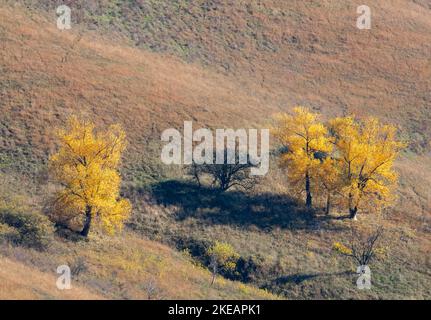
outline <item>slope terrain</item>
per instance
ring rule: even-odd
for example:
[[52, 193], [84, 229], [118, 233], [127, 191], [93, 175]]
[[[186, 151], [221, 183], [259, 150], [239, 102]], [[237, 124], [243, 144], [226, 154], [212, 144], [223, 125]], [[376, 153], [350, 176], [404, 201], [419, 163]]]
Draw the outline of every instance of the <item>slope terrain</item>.
[[54, 276], [50, 276], [37, 270], [25, 266], [19, 263], [15, 262], [1, 256], [0, 263], [1, 269], [0, 279], [1, 283], [0, 290], [0, 299], [4, 300], [9, 299], [13, 300], [18, 299], [34, 300], [35, 299], [91, 299], [100, 299], [100, 296], [91, 293], [84, 289], [75, 287], [70, 290], [61, 291], [56, 289], [55, 284], [57, 280]]
[[[126, 232], [119, 237], [109, 238], [95, 234], [91, 239], [91, 243], [57, 243], [46, 252], [42, 253], [29, 249], [0, 246], [0, 299], [162, 299], [277, 299], [275, 295], [238, 282], [227, 281], [222, 278], [217, 279], [214, 285], [210, 286], [211, 276], [209, 272], [193, 262], [188, 255], [174, 251], [167, 247]], [[71, 290], [59, 290], [56, 286], [57, 279], [60, 275], [56, 273], [57, 267], [65, 264], [71, 267], [72, 273]]]
[[[73, 27], [69, 32], [56, 29], [55, 9], [61, 1], [12, 1], [0, 0], [0, 157], [3, 185], [25, 198], [25, 203], [40, 211], [51, 189], [47, 170], [48, 156], [56, 149], [52, 128], [62, 125], [70, 114], [82, 114], [92, 118], [100, 126], [118, 122], [126, 128], [129, 143], [122, 170], [124, 180], [123, 193], [133, 201], [134, 210], [124, 242], [114, 239], [118, 252], [130, 246], [143, 249], [124, 257], [123, 265], [134, 259], [130, 256], [167, 251], [167, 270], [176, 269], [178, 253], [152, 241], [162, 242], [176, 249], [189, 251], [199, 261], [200, 248], [209, 241], [221, 240], [230, 242], [245, 260], [251, 259], [255, 266], [238, 279], [288, 298], [430, 298], [431, 276], [430, 272], [431, 172], [430, 143], [431, 133], [431, 10], [427, 1], [386, 0], [372, 5], [372, 30], [356, 29], [356, 3], [352, 1], [230, 1], [226, 0], [186, 1], [65, 1], [72, 7]], [[183, 121], [193, 120], [196, 127], [266, 127], [273, 112], [288, 111], [295, 104], [302, 104], [329, 117], [354, 113], [360, 117], [375, 116], [398, 127], [402, 138], [408, 140], [409, 146], [396, 165], [400, 175], [399, 201], [381, 217], [362, 215], [360, 223], [382, 223], [387, 230], [388, 254], [375, 263], [375, 288], [370, 292], [359, 292], [350, 273], [356, 267], [331, 251], [332, 242], [347, 239], [348, 221], [304, 216], [300, 204], [290, 199], [283, 172], [272, 161], [270, 174], [253, 193], [231, 192], [221, 198], [197, 190], [184, 179], [182, 169], [163, 166], [160, 162], [160, 132], [169, 127], [181, 128]], [[83, 271], [82, 292], [72, 296], [116, 298], [145, 298], [145, 290], [127, 284], [145, 279], [145, 269], [139, 278], [133, 278], [137, 266], [125, 267], [123, 282], [110, 289], [111, 271], [124, 268], [113, 264], [106, 273], [93, 256], [101, 243], [87, 245], [61, 244], [47, 252], [57, 258], [51, 265], [38, 264], [45, 254], [22, 248], [3, 247], [9, 260], [2, 259], [6, 269], [18, 263], [37, 272], [49, 273], [55, 263], [75, 250], [84, 250], [83, 259], [98, 270], [97, 278]], [[206, 287], [208, 272], [199, 270], [194, 280], [166, 273], [166, 284], [173, 279], [190, 289], [181, 292], [164, 287], [165, 297], [194, 298], [263, 298], [267, 295], [229, 282], [219, 291]], [[16, 281], [9, 280], [8, 287], [17, 286], [9, 297], [15, 297], [26, 290]], [[38, 274], [40, 291], [53, 275]], [[44, 294], [22, 296], [62, 298], [46, 290]], [[107, 261], [114, 251], [104, 250], [99, 257]], [[183, 274], [189, 274], [190, 261]]]

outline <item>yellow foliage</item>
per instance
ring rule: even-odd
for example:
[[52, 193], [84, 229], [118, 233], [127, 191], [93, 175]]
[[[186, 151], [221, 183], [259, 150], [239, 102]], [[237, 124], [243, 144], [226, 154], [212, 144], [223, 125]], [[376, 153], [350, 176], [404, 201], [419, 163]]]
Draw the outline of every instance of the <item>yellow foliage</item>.
[[108, 130], [96, 132], [94, 124], [90, 122], [79, 120], [74, 116], [68, 120], [66, 129], [58, 130], [57, 134], [60, 144], [60, 150], [50, 158], [50, 168], [53, 175], [63, 188], [58, 194], [57, 200], [65, 212], [70, 211], [77, 215], [83, 215], [89, 212], [93, 216], [98, 217], [107, 232], [112, 233], [116, 229], [121, 228], [124, 221], [129, 215], [131, 211], [131, 205], [128, 200], [120, 198], [119, 191], [121, 179], [118, 171], [121, 155], [126, 145], [126, 134], [119, 125], [111, 125]]
[[345, 255], [350, 255], [352, 254], [352, 250], [347, 247], [341, 243], [339, 242], [335, 242], [333, 245], [333, 249], [338, 252]]
[[243, 294], [248, 295], [250, 292], [250, 288], [245, 285], [242, 283], [241, 282], [238, 286], [239, 289]]
[[239, 258], [239, 256], [231, 245], [227, 243], [216, 241], [214, 245], [207, 250], [208, 256], [216, 262], [218, 266], [222, 266], [226, 269], [230, 270], [234, 270], [236, 266], [237, 261]]
[[292, 115], [284, 113], [275, 116], [276, 124], [272, 131], [274, 135], [287, 150], [281, 157], [282, 165], [288, 166], [288, 177], [290, 182], [294, 184], [300, 184], [300, 189], [305, 191], [311, 195], [311, 189], [316, 188], [317, 184], [316, 178], [321, 162], [318, 156], [324, 154], [331, 152], [332, 146], [328, 137], [328, 130], [319, 120], [318, 114], [309, 112], [305, 107], [295, 107]]
[[352, 218], [356, 217], [359, 208], [364, 209], [365, 205], [369, 205], [373, 210], [382, 208], [391, 204], [394, 199], [394, 188], [397, 182], [397, 175], [393, 168], [394, 161], [405, 144], [396, 139], [396, 127], [389, 125], [384, 125], [374, 118], [369, 118], [362, 122], [352, 117], [344, 117], [332, 119], [329, 123], [329, 130], [319, 120], [319, 116], [302, 107], [295, 107], [292, 114], [279, 114], [275, 116], [276, 124], [273, 129], [273, 134], [286, 149], [281, 157], [282, 164], [288, 168], [288, 178], [291, 185], [306, 193], [306, 205], [311, 208], [312, 202], [312, 194], [325, 195], [327, 204], [325, 210], [329, 213], [332, 195], [336, 196], [349, 208], [349, 212]]
[[363, 122], [358, 121], [352, 117], [345, 117], [331, 120], [330, 125], [335, 138], [334, 142], [336, 146], [335, 157], [339, 162], [343, 180], [343, 187], [341, 192], [347, 200], [350, 211], [356, 213], [357, 209], [362, 205], [368, 204], [376, 208], [387, 206], [393, 201], [393, 190], [397, 182], [397, 175], [393, 168], [394, 161], [405, 144], [396, 139], [396, 128], [392, 126], [380, 124], [378, 120], [374, 118], [370, 118]]

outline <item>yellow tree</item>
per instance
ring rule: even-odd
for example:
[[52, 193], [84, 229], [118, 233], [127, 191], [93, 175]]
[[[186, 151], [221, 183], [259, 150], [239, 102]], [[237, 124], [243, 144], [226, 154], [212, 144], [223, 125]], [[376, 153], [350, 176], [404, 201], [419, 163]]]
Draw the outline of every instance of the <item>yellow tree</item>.
[[227, 243], [216, 241], [214, 245], [207, 249], [207, 254], [210, 259], [210, 266], [212, 270], [212, 278], [211, 285], [213, 285], [219, 268], [223, 268], [226, 270], [232, 271], [235, 270], [236, 266], [239, 256], [231, 245]]
[[340, 189], [342, 186], [340, 162], [337, 159], [333, 158], [331, 154], [327, 154], [327, 155], [322, 161], [316, 172], [317, 176], [318, 185], [320, 189], [324, 191], [324, 197], [326, 197], [325, 213], [329, 216], [330, 212], [332, 203], [332, 198], [339, 193]]
[[50, 170], [54, 177], [62, 185], [62, 190], [57, 193], [56, 203], [64, 209], [60, 214], [70, 212], [76, 217], [80, 217], [84, 220], [81, 235], [88, 236], [93, 218], [98, 217], [106, 231], [111, 233], [116, 229], [121, 228], [124, 221], [131, 212], [131, 205], [128, 200], [120, 198], [119, 191], [121, 180], [118, 170], [121, 155], [126, 146], [125, 133], [119, 125], [112, 125], [105, 131], [96, 131], [93, 123], [72, 117], [68, 122], [66, 128], [58, 131], [57, 135], [60, 143], [60, 150], [50, 158]]
[[396, 128], [389, 125], [384, 125], [374, 118], [370, 118], [363, 122], [358, 121], [352, 117], [335, 118], [330, 121], [331, 131], [334, 137], [334, 141], [336, 148], [335, 154], [341, 165], [343, 184], [342, 193], [347, 201], [349, 210], [350, 218], [355, 219], [359, 208], [367, 205], [371, 205], [375, 208], [381, 208], [390, 204], [393, 200], [394, 196], [393, 192], [397, 182], [397, 175], [393, 168], [394, 161], [405, 144], [396, 139]]
[[312, 186], [312, 182], [317, 176], [317, 171], [322, 159], [325, 155], [331, 151], [332, 146], [327, 137], [328, 132], [326, 127], [318, 120], [319, 114], [309, 112], [308, 110], [302, 107], [295, 107], [292, 115], [284, 113], [275, 116], [276, 123], [273, 132], [276, 137], [286, 149], [281, 157], [282, 165], [286, 165], [288, 169], [288, 178], [291, 183], [301, 186], [300, 190], [305, 191], [306, 197], [306, 205], [308, 208], [312, 207], [312, 189], [317, 186]]

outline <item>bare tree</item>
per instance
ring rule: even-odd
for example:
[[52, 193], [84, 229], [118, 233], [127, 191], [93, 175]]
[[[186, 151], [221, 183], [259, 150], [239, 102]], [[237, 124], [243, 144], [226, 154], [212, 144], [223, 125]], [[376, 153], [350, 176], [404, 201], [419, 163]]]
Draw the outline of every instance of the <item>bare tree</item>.
[[[228, 163], [227, 157], [228, 149], [224, 149], [224, 162], [220, 164], [197, 164], [193, 162], [189, 169], [189, 173], [198, 184], [200, 187], [205, 176], [210, 178], [211, 182], [211, 186], [216, 188], [223, 192], [233, 187], [238, 187], [247, 190], [249, 190], [253, 188], [257, 182], [258, 177], [250, 175], [250, 169], [255, 166], [250, 161], [250, 156], [247, 155], [248, 163], [241, 163], [237, 153], [235, 153], [235, 159], [234, 163]], [[216, 157], [214, 152], [214, 159]]]
[[163, 292], [154, 279], [150, 279], [142, 285], [142, 287], [145, 291], [147, 294], [147, 299], [150, 300], [159, 300], [163, 299]]
[[343, 255], [351, 258], [361, 266], [368, 265], [376, 255], [377, 247], [378, 243], [381, 241], [383, 233], [383, 227], [380, 226], [375, 230], [370, 233], [364, 233], [359, 232], [356, 228], [352, 227], [351, 230], [351, 234], [348, 246], [347, 247], [339, 243], [336, 246], [337, 251]]

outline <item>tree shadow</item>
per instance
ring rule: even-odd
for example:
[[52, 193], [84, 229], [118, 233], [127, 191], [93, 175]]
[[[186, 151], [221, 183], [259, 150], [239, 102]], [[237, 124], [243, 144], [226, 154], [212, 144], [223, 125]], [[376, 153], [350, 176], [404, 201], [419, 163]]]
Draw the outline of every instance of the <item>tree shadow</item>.
[[220, 192], [208, 187], [200, 187], [192, 182], [173, 180], [157, 183], [152, 186], [152, 194], [157, 204], [167, 206], [173, 205], [179, 208], [175, 217], [179, 222], [191, 218], [197, 219], [202, 223], [210, 225], [218, 224], [239, 226], [243, 228], [253, 226], [260, 229], [269, 231], [275, 227], [283, 229], [308, 230], [333, 229], [338, 228], [331, 223], [332, 218], [324, 215], [318, 215], [313, 211], [304, 209], [303, 205], [285, 195], [267, 193], [255, 194], [239, 191]]
[[56, 225], [55, 223], [55, 235], [65, 241], [69, 241], [74, 243], [83, 242], [88, 242], [89, 240], [88, 238], [83, 236], [76, 230], [71, 229], [69, 226], [66, 226], [62, 224], [57, 223]]
[[349, 276], [354, 274], [352, 271], [348, 270], [345, 271], [333, 273], [322, 273], [300, 274], [295, 274], [284, 276], [279, 277], [271, 281], [271, 285], [276, 286], [282, 286], [288, 284], [293, 284], [297, 285], [307, 280], [311, 280], [319, 278], [331, 277], [336, 276]]

